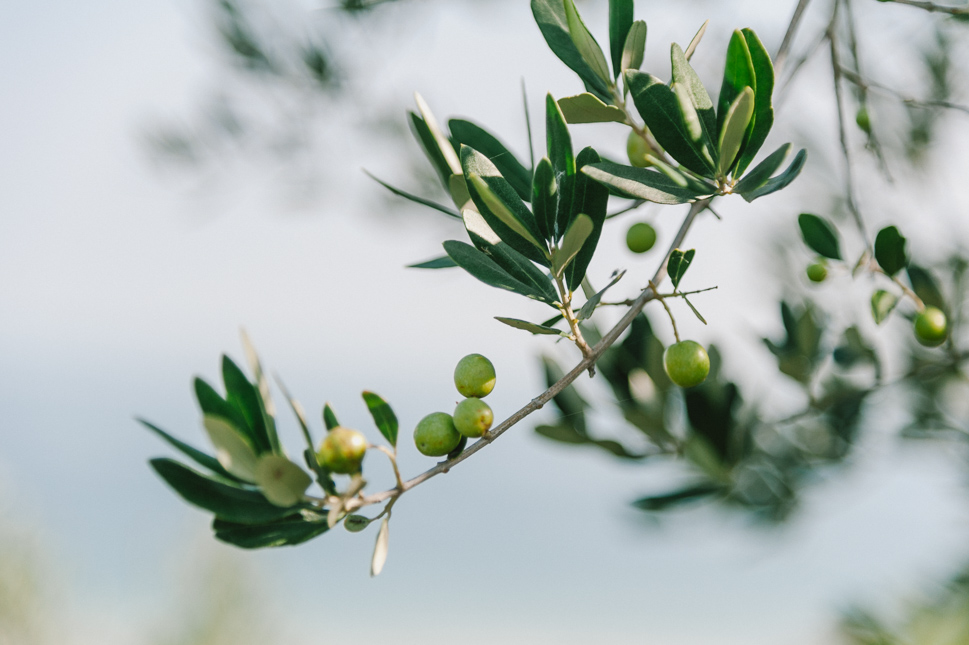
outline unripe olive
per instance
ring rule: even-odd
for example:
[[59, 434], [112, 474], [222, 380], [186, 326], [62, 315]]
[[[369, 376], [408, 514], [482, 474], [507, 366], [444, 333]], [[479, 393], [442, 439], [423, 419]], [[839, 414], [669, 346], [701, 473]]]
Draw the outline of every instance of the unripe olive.
[[494, 367], [490, 360], [479, 354], [471, 354], [462, 358], [456, 366], [454, 374], [454, 382], [459, 393], [466, 397], [484, 398], [494, 389], [496, 376]]
[[924, 310], [916, 315], [914, 322], [914, 330], [916, 338], [920, 344], [929, 347], [935, 347], [940, 345], [947, 339], [947, 320], [945, 314], [938, 308], [931, 306], [927, 306]]
[[668, 347], [664, 354], [664, 365], [666, 373], [674, 383], [684, 388], [698, 385], [706, 379], [710, 369], [709, 357], [703, 346], [693, 340], [686, 340], [674, 344]]
[[629, 250], [635, 253], [643, 253], [650, 250], [654, 246], [657, 237], [655, 229], [649, 224], [645, 222], [640, 222], [632, 225], [627, 232], [626, 239], [627, 246]]
[[823, 262], [817, 262], [809, 265], [806, 270], [807, 277], [811, 282], [820, 283], [826, 279], [827, 275], [827, 268]]
[[367, 449], [368, 443], [364, 435], [358, 431], [340, 426], [333, 428], [321, 442], [317, 455], [318, 462], [334, 473], [341, 474], [352, 474], [360, 471], [361, 464]]
[[627, 156], [631, 165], [636, 167], [643, 168], [650, 166], [651, 164], [646, 158], [647, 154], [655, 155], [655, 152], [646, 140], [634, 131], [631, 131], [627, 140]]
[[469, 438], [479, 438], [491, 427], [494, 419], [493, 412], [489, 405], [476, 397], [469, 397], [460, 402], [454, 411], [453, 420], [455, 427], [460, 434]]
[[453, 419], [449, 414], [442, 412], [436, 412], [428, 415], [419, 421], [414, 431], [414, 437], [415, 445], [422, 454], [429, 456], [444, 456], [453, 450], [461, 440], [461, 436], [455, 427]]
[[862, 106], [858, 110], [856, 114], [856, 122], [860, 129], [866, 133], [871, 133], [871, 125], [870, 116], [866, 107]]

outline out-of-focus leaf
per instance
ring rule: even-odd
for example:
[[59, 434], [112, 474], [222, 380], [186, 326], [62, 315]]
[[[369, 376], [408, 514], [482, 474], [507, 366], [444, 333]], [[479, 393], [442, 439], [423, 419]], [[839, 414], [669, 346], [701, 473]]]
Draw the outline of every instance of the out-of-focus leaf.
[[672, 90], [659, 79], [652, 75], [629, 69], [624, 75], [637, 109], [658, 142], [677, 162], [699, 175], [708, 177], [713, 175], [714, 169], [712, 162], [703, 158], [697, 145], [692, 141], [681, 114], [679, 104]]
[[750, 29], [744, 28], [742, 32], [750, 55], [755, 77], [755, 104], [753, 116], [741, 153], [736, 165], [735, 176], [741, 176], [754, 158], [766, 139], [773, 125], [773, 115], [772, 96], [774, 85], [774, 75], [773, 64], [767, 51], [755, 33]]
[[721, 485], [703, 482], [668, 493], [640, 498], [632, 503], [634, 507], [649, 511], [661, 511], [688, 503], [698, 501], [720, 493], [724, 490]]
[[691, 249], [684, 252], [679, 249], [675, 249], [671, 252], [667, 267], [668, 274], [675, 290], [679, 284], [689, 267], [695, 255], [695, 250]]
[[389, 515], [384, 517], [381, 523], [377, 537], [371, 564], [371, 578], [380, 574], [386, 562], [389, 548]]
[[745, 201], [751, 202], [759, 198], [776, 192], [784, 188], [794, 181], [800, 173], [806, 160], [806, 151], [802, 149], [797, 153], [789, 166], [781, 174], [770, 179], [761, 187], [742, 194]]
[[608, 105], [591, 93], [583, 93], [578, 95], [559, 99], [558, 104], [567, 122], [573, 124], [616, 122], [625, 123], [625, 113], [617, 107]]
[[879, 265], [889, 276], [893, 276], [907, 266], [907, 258], [905, 248], [906, 240], [899, 232], [896, 226], [889, 226], [880, 230], [875, 239], [874, 250], [875, 258]]
[[641, 199], [661, 204], [677, 204], [688, 203], [696, 199], [696, 194], [678, 185], [667, 176], [655, 170], [631, 167], [608, 161], [585, 165], [582, 172], [607, 187], [611, 194], [632, 199]]
[[590, 318], [607, 290], [616, 284], [625, 274], [625, 270], [615, 273], [611, 281], [602, 289], [597, 292], [589, 298], [576, 315], [576, 319], [580, 321]]
[[220, 476], [233, 481], [243, 481], [233, 475], [222, 466], [216, 458], [209, 455], [176, 438], [148, 421], [141, 419], [137, 419], [137, 421], [157, 434], [167, 442], [200, 465]]
[[309, 521], [302, 514], [294, 514], [272, 522], [261, 524], [247, 524], [232, 522], [218, 518], [213, 521], [212, 527], [217, 539], [241, 548], [251, 549], [302, 544], [328, 531], [328, 526], [321, 516], [318, 520]]
[[568, 28], [573, 42], [577, 50], [583, 59], [593, 71], [604, 83], [608, 84], [610, 80], [609, 69], [603, 51], [587, 28], [576, 10], [573, 0], [564, 0], [564, 6]]
[[913, 263], [907, 265], [907, 273], [911, 284], [914, 291], [925, 304], [929, 306], [933, 306], [942, 310], [946, 310], [946, 303], [939, 286], [937, 282], [930, 272], [924, 268]]
[[514, 318], [502, 317], [495, 317], [495, 319], [502, 323], [514, 328], [527, 331], [537, 335], [554, 335], [566, 337], [569, 335], [557, 329], [543, 325]]
[[898, 302], [898, 298], [895, 294], [882, 290], [878, 290], [873, 293], [871, 300], [871, 309], [873, 318], [876, 324], [881, 324], [894, 309]]
[[302, 499], [303, 494], [312, 482], [311, 477], [296, 464], [283, 455], [265, 454], [259, 458], [255, 468], [255, 480], [263, 494], [270, 503], [282, 507], [291, 507], [299, 503]]
[[191, 504], [212, 512], [218, 517], [229, 521], [247, 524], [256, 524], [269, 522], [280, 519], [293, 513], [292, 508], [283, 508], [272, 504], [259, 492], [238, 487], [201, 474], [173, 460], [165, 458], [157, 458], [150, 461], [151, 466], [181, 497]]
[[860, 362], [877, 363], [877, 358], [874, 350], [861, 335], [857, 327], [851, 326], [845, 330], [839, 343], [833, 351], [833, 358], [835, 362], [844, 367], [850, 367]]
[[601, 98], [608, 100], [609, 94], [608, 86], [584, 59], [573, 41], [563, 0], [531, 0], [531, 10], [542, 34], [553, 53], [578, 75]]
[[362, 396], [378, 429], [391, 446], [396, 447], [399, 425], [397, 417], [388, 403], [378, 395], [372, 392], [364, 391]]
[[269, 436], [270, 431], [275, 432], [274, 428], [267, 427], [257, 388], [250, 382], [240, 368], [227, 356], [223, 354], [222, 363], [222, 372], [227, 394], [226, 401], [240, 412], [245, 421], [245, 427], [236, 428], [248, 435], [257, 454], [272, 451], [272, 443]]
[[832, 224], [819, 216], [803, 212], [798, 218], [798, 223], [804, 240], [808, 247], [820, 255], [827, 258], [841, 260], [840, 240], [837, 231]]
[[617, 78], [621, 70], [624, 46], [633, 23], [634, 4], [633, 0], [609, 0], [609, 38], [613, 76]]
[[407, 265], [407, 268], [432, 269], [452, 268], [458, 266], [449, 256], [442, 256], [427, 261], [410, 265]]
[[633, 23], [627, 35], [623, 48], [622, 56], [619, 69], [620, 73], [624, 73], [627, 69], [639, 70], [643, 62], [645, 48], [647, 35], [647, 24], [640, 20]]
[[467, 145], [488, 157], [502, 175], [509, 183], [523, 200], [529, 200], [531, 189], [531, 174], [511, 152], [493, 135], [474, 123], [460, 119], [452, 119], [447, 123], [453, 139], [460, 144]]
[[419, 204], [426, 206], [443, 213], [451, 217], [460, 218], [460, 214], [454, 209], [435, 202], [412, 194], [392, 186], [373, 175], [364, 169], [365, 174], [394, 194]]
[[324, 407], [323, 412], [323, 417], [324, 423], [328, 431], [340, 425], [336, 416], [330, 404], [327, 402]]
[[249, 482], [254, 482], [256, 466], [258, 459], [251, 445], [242, 433], [233, 425], [221, 417], [206, 414], [203, 419], [203, 425], [215, 449], [219, 463], [237, 478]]
[[686, 60], [689, 61], [691, 58], [706, 32], [710, 20], [706, 20], [701, 26], [691, 40], [684, 52]]

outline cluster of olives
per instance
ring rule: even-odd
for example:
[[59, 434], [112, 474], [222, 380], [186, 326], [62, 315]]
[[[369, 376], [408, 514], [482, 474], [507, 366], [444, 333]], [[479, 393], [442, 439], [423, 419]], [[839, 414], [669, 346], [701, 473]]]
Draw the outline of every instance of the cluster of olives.
[[446, 455], [456, 449], [463, 438], [477, 438], [483, 436], [490, 428], [493, 422], [493, 413], [490, 407], [481, 399], [491, 393], [495, 385], [496, 376], [494, 367], [490, 360], [479, 354], [471, 354], [459, 360], [454, 373], [454, 383], [459, 393], [466, 397], [455, 409], [453, 415], [442, 412], [434, 412], [421, 419], [414, 430], [414, 440], [417, 448], [424, 455], [437, 457]]

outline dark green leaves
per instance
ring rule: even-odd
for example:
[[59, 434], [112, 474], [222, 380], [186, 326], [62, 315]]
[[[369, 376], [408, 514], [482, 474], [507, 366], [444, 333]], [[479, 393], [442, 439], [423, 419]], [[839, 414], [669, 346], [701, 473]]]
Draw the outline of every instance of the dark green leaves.
[[579, 214], [573, 221], [564, 235], [560, 246], [553, 255], [552, 271], [554, 276], [560, 277], [565, 269], [578, 253], [594, 229], [594, 223], [588, 215]]
[[416, 264], [408, 265], [407, 268], [433, 269], [450, 268], [455, 267], [458, 265], [447, 256], [440, 257]]
[[581, 171], [587, 166], [600, 161], [600, 157], [590, 146], [578, 153], [576, 164], [579, 172], [574, 178], [571, 204], [563, 204], [562, 207], [569, 206], [571, 210], [573, 223], [580, 214], [587, 215], [591, 220], [593, 227], [571, 264], [566, 268], [567, 286], [573, 291], [579, 288], [595, 252], [606, 217], [609, 193], [608, 189]]
[[783, 145], [772, 153], [742, 178], [734, 187], [733, 192], [743, 195], [760, 188], [765, 185], [775, 171], [776, 172], [788, 155], [792, 148], [792, 144], [788, 143]]
[[798, 218], [798, 222], [805, 244], [821, 256], [832, 259], [842, 260], [839, 238], [836, 229], [826, 220], [813, 214], [803, 213]]
[[731, 105], [746, 86], [757, 92], [755, 72], [749, 48], [743, 33], [736, 29], [731, 38], [728, 47], [722, 84], [718, 101], [717, 118], [717, 126], [718, 132], [722, 130], [727, 113]]
[[181, 441], [154, 425], [142, 419], [138, 419], [139, 422], [157, 434], [166, 441], [177, 449], [200, 465], [217, 474], [227, 479], [235, 481], [241, 481], [224, 469], [217, 459]]
[[257, 389], [247, 378], [240, 368], [227, 356], [223, 356], [222, 363], [222, 372], [227, 394], [226, 402], [240, 412], [246, 424], [246, 428], [240, 428], [252, 441], [253, 446], [258, 453], [274, 451], [274, 447], [278, 445], [274, 424], [271, 417], [264, 416], [264, 404]]
[[362, 396], [378, 429], [391, 445], [396, 447], [396, 443], [398, 434], [398, 419], [390, 406], [378, 395], [368, 391], [363, 391]]
[[758, 198], [774, 193], [784, 188], [792, 182], [800, 173], [806, 160], [806, 151], [802, 148], [795, 156], [788, 168], [781, 174], [770, 179], [759, 188], [753, 189], [741, 194], [746, 202], [751, 202]]
[[673, 181], [667, 176], [655, 170], [631, 167], [607, 161], [584, 166], [582, 172], [608, 188], [611, 194], [633, 199], [642, 199], [661, 204], [679, 204], [691, 202], [696, 198], [696, 194]]
[[729, 172], [737, 155], [740, 150], [754, 111], [754, 93], [749, 87], [745, 87], [737, 96], [727, 111], [720, 133], [718, 145], [719, 160], [717, 170], [717, 176], [726, 176]]
[[578, 75], [594, 93], [604, 100], [609, 100], [609, 88], [605, 80], [596, 73], [580, 52], [573, 39], [563, 0], [531, 0], [532, 13], [546, 41], [553, 53]]
[[628, 33], [623, 49], [619, 72], [623, 73], [628, 69], [639, 70], [643, 62], [645, 48], [647, 35], [647, 24], [643, 21], [636, 21], [632, 25]]
[[618, 77], [621, 70], [624, 47], [633, 24], [634, 0], [609, 0], [609, 36], [611, 59], [613, 67], [614, 77]]
[[553, 290], [550, 294], [539, 289], [533, 285], [528, 285], [514, 278], [486, 254], [472, 246], [458, 241], [446, 241], [443, 245], [449, 256], [460, 266], [470, 273], [474, 277], [491, 286], [504, 289], [551, 304], [556, 298]]
[[546, 131], [548, 156], [557, 177], [574, 175], [576, 171], [571, 139], [564, 115], [552, 95], [548, 93], [546, 101]]
[[694, 70], [687, 60], [686, 56], [680, 46], [674, 43], [671, 48], [672, 79], [675, 84], [683, 88], [691, 99], [692, 104], [698, 115], [706, 135], [706, 140], [712, 143], [716, 130], [716, 116], [711, 98]]
[[558, 186], [552, 165], [547, 157], [543, 157], [536, 166], [533, 178], [531, 202], [534, 217], [539, 231], [543, 238], [552, 239], [554, 235], [558, 195]]
[[603, 82], [608, 83], [610, 78], [608, 66], [602, 50], [581, 19], [575, 7], [573, 0], [564, 0], [564, 6], [568, 28], [573, 42], [581, 57]]
[[515, 190], [522, 199], [529, 199], [531, 184], [531, 174], [507, 148], [494, 136], [476, 124], [462, 119], [449, 119], [448, 126], [452, 137], [459, 144], [467, 145], [489, 158], [501, 174]]
[[742, 33], [747, 45], [755, 75], [756, 84], [753, 88], [755, 92], [755, 105], [753, 118], [748, 129], [748, 136], [740, 157], [736, 165], [735, 176], [740, 176], [752, 161], [766, 139], [773, 125], [772, 93], [774, 86], [774, 74], [773, 65], [769, 55], [762, 43], [753, 31], [749, 29], [743, 29]]
[[420, 197], [394, 187], [381, 180], [365, 170], [364, 171], [369, 177], [380, 184], [394, 194], [416, 203], [426, 206], [443, 213], [451, 217], [460, 218], [460, 214], [454, 209]]
[[212, 512], [219, 517], [230, 521], [248, 524], [270, 522], [293, 514], [293, 508], [285, 508], [271, 504], [261, 493], [231, 485], [199, 473], [173, 460], [164, 458], [157, 458], [149, 461], [153, 468], [182, 498], [194, 505]]
[[338, 420], [330, 404], [326, 402], [322, 414], [325, 426], [328, 431], [340, 425]]
[[689, 267], [695, 255], [695, 250], [691, 249], [684, 252], [679, 249], [675, 249], [671, 252], [667, 267], [667, 271], [674, 288], [678, 288], [679, 284]]
[[294, 514], [275, 521], [261, 524], [248, 524], [233, 522], [218, 518], [214, 520], [212, 527], [216, 538], [224, 542], [243, 548], [250, 549], [300, 544], [320, 535], [329, 529], [324, 517], [310, 521], [300, 514]]
[[904, 268], [907, 263], [905, 247], [906, 240], [894, 225], [881, 229], [876, 236], [874, 247], [875, 258], [879, 265], [889, 276], [893, 276]]
[[544, 325], [530, 322], [514, 318], [504, 317], [495, 317], [495, 319], [504, 324], [514, 328], [526, 331], [538, 335], [548, 335], [569, 336], [560, 330]]

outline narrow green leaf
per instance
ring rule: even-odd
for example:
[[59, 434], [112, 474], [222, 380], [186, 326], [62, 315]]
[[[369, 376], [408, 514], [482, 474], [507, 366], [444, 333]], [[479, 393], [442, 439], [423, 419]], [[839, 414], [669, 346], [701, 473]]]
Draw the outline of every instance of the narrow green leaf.
[[459, 218], [460, 214], [454, 209], [444, 205], [417, 196], [392, 186], [373, 175], [369, 171], [364, 170], [365, 174], [394, 194], [419, 204], [426, 206], [443, 213], [451, 217]]
[[533, 178], [531, 202], [533, 214], [535, 218], [537, 227], [543, 239], [550, 240], [554, 236], [558, 186], [551, 163], [548, 157], [543, 157], [536, 166]]
[[247, 422], [240, 409], [226, 401], [213, 387], [197, 376], [194, 381], [194, 389], [202, 415], [209, 415], [218, 416], [227, 420], [240, 430], [246, 434], [252, 445], [256, 445], [256, 441]]
[[531, 174], [505, 145], [493, 135], [474, 123], [460, 119], [451, 119], [448, 123], [449, 130], [454, 140], [460, 144], [466, 145], [476, 150], [489, 158], [501, 174], [511, 185], [522, 199], [527, 201], [530, 197], [531, 185]]
[[405, 268], [434, 269], [438, 269], [456, 267], [457, 265], [449, 256], [442, 256], [419, 263], [409, 265]]
[[634, 4], [633, 0], [609, 0], [609, 36], [611, 59], [614, 77], [618, 77], [622, 68], [622, 60], [625, 42], [633, 24]]
[[614, 274], [612, 279], [604, 288], [592, 295], [582, 307], [576, 315], [576, 319], [580, 321], [590, 318], [599, 304], [606, 291], [616, 284], [625, 274], [625, 270]]
[[713, 103], [706, 89], [703, 85], [694, 69], [689, 63], [686, 55], [677, 43], [672, 43], [671, 48], [671, 56], [672, 76], [674, 83], [682, 87], [689, 96], [699, 118], [711, 147], [717, 133], [716, 124], [716, 116]]
[[698, 146], [692, 141], [680, 111], [679, 102], [671, 89], [659, 79], [649, 74], [629, 70], [624, 74], [637, 109], [657, 141], [677, 162], [701, 176], [713, 177], [714, 166], [702, 156]]
[[537, 335], [554, 335], [566, 337], [569, 335], [557, 329], [543, 325], [530, 322], [518, 319], [505, 317], [495, 317], [496, 320], [511, 327], [527, 331]]
[[[780, 147], [756, 166], [739, 181], [733, 188], [734, 193], [742, 194], [747, 193], [760, 188], [764, 185], [783, 163], [792, 149], [792, 144], [788, 143]], [[737, 177], [739, 170], [733, 174]]]
[[691, 141], [701, 146], [705, 143], [710, 143], [707, 138], [705, 129], [701, 123], [700, 118], [685, 87], [673, 81], [671, 88], [678, 104], [683, 121]]
[[275, 416], [276, 412], [275, 405], [271, 397], [271, 392], [269, 383], [254, 345], [245, 329], [241, 329], [240, 335], [247, 361], [254, 378], [253, 386], [256, 392], [262, 419], [271, 451], [278, 454], [282, 452], [275, 424]]
[[378, 429], [391, 446], [396, 447], [399, 426], [397, 417], [387, 402], [378, 395], [368, 391], [363, 391], [362, 396]]
[[573, 0], [563, 0], [568, 28], [573, 42], [580, 55], [598, 77], [607, 84], [611, 81], [607, 62], [602, 50], [583, 22], [576, 9]]
[[750, 87], [756, 93], [756, 79], [749, 49], [745, 38], [741, 31], [735, 30], [728, 45], [723, 79], [718, 100], [717, 119], [717, 133], [721, 132], [728, 110], [745, 87]]
[[820, 255], [827, 258], [841, 260], [840, 242], [838, 232], [832, 224], [819, 216], [803, 212], [798, 218], [798, 223], [804, 240], [807, 246]]
[[700, 313], [690, 300], [686, 296], [682, 296], [684, 301], [695, 315], [704, 325], [708, 324], [704, 317]]
[[765, 141], [773, 125], [774, 119], [772, 101], [772, 95], [774, 87], [774, 75], [773, 64], [767, 51], [755, 33], [749, 29], [743, 29], [742, 32], [750, 54], [755, 77], [755, 104], [753, 117], [735, 171], [735, 176], [741, 176], [753, 160]]
[[684, 53], [685, 60], [689, 61], [691, 58], [706, 32], [710, 20], [706, 20], [691, 40]]
[[450, 175], [447, 181], [447, 189], [456, 207], [462, 212], [467, 208], [474, 207], [465, 177], [463, 174], [454, 174]]
[[752, 116], [754, 107], [754, 93], [749, 87], [745, 87], [738, 95], [727, 111], [720, 134], [718, 146], [719, 158], [717, 172], [719, 176], [724, 177], [728, 174], [739, 152]]
[[533, 289], [536, 293], [541, 294], [541, 300], [550, 304], [556, 302], [559, 298], [549, 275], [537, 267], [528, 259], [503, 242], [479, 249], [485, 253], [512, 277]]
[[563, 0], [531, 0], [531, 9], [537, 24], [552, 52], [580, 77], [594, 92], [606, 101], [609, 97], [609, 88], [607, 84], [589, 65], [582, 56], [573, 41], [569, 28], [568, 21]]
[[582, 172], [586, 166], [600, 162], [600, 158], [594, 149], [588, 147], [580, 151], [576, 158], [577, 173], [573, 183], [572, 214], [570, 220], [582, 213], [590, 217], [593, 223], [593, 229], [572, 263], [567, 267], [565, 273], [567, 285], [572, 292], [579, 288], [595, 253], [606, 217], [609, 194], [609, 189]]
[[573, 426], [562, 424], [557, 425], [540, 425], [535, 428], [536, 433], [546, 438], [563, 443], [576, 444], [588, 444], [592, 441], [588, 436], [579, 432]]
[[582, 172], [608, 188], [611, 194], [632, 199], [641, 199], [661, 204], [678, 204], [689, 203], [695, 199], [695, 194], [679, 186], [662, 173], [649, 169], [636, 168], [607, 161], [584, 166]]
[[447, 241], [443, 244], [447, 253], [459, 265], [479, 280], [490, 286], [507, 290], [541, 301], [545, 301], [545, 296], [536, 289], [514, 278], [487, 255], [473, 246], [457, 241]]
[[258, 455], [264, 452], [271, 452], [272, 448], [257, 388], [248, 379], [242, 371], [227, 355], [223, 355], [222, 362], [222, 372], [227, 394], [226, 401], [240, 411], [245, 421], [246, 427], [237, 427], [252, 440], [252, 445]]
[[538, 231], [532, 232], [528, 227], [491, 188], [483, 178], [476, 174], [469, 174], [468, 180], [480, 197], [487, 209], [492, 214], [503, 224], [538, 249], [541, 250], [545, 247], [538, 240]]
[[417, 141], [431, 165], [437, 173], [443, 186], [448, 188], [448, 179], [453, 173], [446, 159], [440, 150], [434, 137], [423, 118], [413, 112], [409, 112], [411, 129]]
[[546, 100], [546, 117], [547, 153], [557, 178], [563, 175], [574, 175], [576, 170], [571, 138], [564, 115], [557, 102], [549, 93]]
[[138, 418], [137, 421], [157, 434], [168, 443], [200, 465], [216, 474], [229, 480], [241, 482], [242, 480], [233, 475], [222, 466], [216, 458], [209, 455], [174, 437], [158, 427], [145, 420]]
[[303, 514], [294, 514], [272, 522], [261, 524], [243, 524], [216, 518], [212, 526], [216, 539], [241, 548], [251, 549], [302, 544], [328, 531], [328, 524], [321, 519], [317, 521], [308, 521]]
[[628, 33], [624, 44], [620, 66], [620, 73], [624, 73], [627, 69], [638, 70], [641, 68], [643, 62], [647, 35], [647, 24], [643, 21], [635, 21], [632, 25]]
[[875, 239], [874, 250], [875, 258], [879, 265], [889, 276], [893, 276], [907, 266], [908, 262], [905, 249], [906, 240], [899, 232], [896, 226], [888, 226], [879, 231]]
[[585, 214], [579, 214], [569, 227], [564, 235], [560, 245], [552, 254], [552, 270], [555, 277], [560, 277], [567, 266], [579, 252], [594, 228], [592, 218]]
[[425, 124], [441, 154], [446, 162], [448, 167], [453, 174], [460, 174], [462, 170], [461, 162], [453, 146], [448, 138], [441, 130], [436, 119], [428, 106], [420, 94], [415, 92], [414, 96], [416, 104]]
[[802, 148], [795, 156], [791, 163], [784, 172], [779, 175], [768, 180], [762, 187], [743, 193], [742, 196], [747, 202], [751, 202], [759, 198], [781, 190], [791, 183], [800, 173], [806, 160], [806, 151]]
[[212, 415], [204, 415], [203, 424], [212, 444], [216, 449], [217, 458], [220, 464], [237, 478], [249, 482], [255, 482], [255, 470], [258, 459], [252, 447], [242, 433], [229, 422], [220, 417]]
[[558, 104], [567, 122], [573, 124], [616, 122], [625, 123], [625, 113], [620, 109], [612, 105], [608, 105], [591, 93], [583, 93], [578, 95], [559, 99]]
[[324, 407], [323, 412], [323, 421], [328, 431], [340, 425], [338, 420], [329, 402], [327, 402]]
[[873, 293], [871, 300], [871, 309], [873, 318], [876, 324], [881, 324], [889, 315], [898, 303], [898, 298], [895, 294], [882, 290], [878, 290]]
[[272, 504], [259, 492], [238, 487], [201, 474], [173, 460], [165, 458], [150, 459], [151, 466], [183, 499], [194, 505], [214, 513], [218, 517], [229, 521], [247, 524], [254, 524], [270, 522], [291, 515], [294, 510], [279, 507]]
[[480, 250], [485, 251], [490, 247], [502, 243], [501, 239], [490, 227], [483, 217], [477, 210], [471, 209], [465, 209], [462, 214], [465, 227], [474, 246]]
[[932, 306], [944, 311], [947, 309], [946, 302], [938, 283], [931, 273], [923, 267], [910, 263], [906, 268], [909, 280], [912, 286], [913, 290], [927, 306]]
[[671, 253], [667, 266], [667, 271], [675, 290], [679, 287], [679, 284], [689, 267], [695, 255], [695, 249], [684, 251], [675, 248]]
[[306, 490], [312, 482], [311, 477], [296, 464], [283, 455], [273, 454], [266, 454], [259, 458], [255, 468], [255, 480], [267, 500], [276, 506], [289, 508], [300, 503]]

